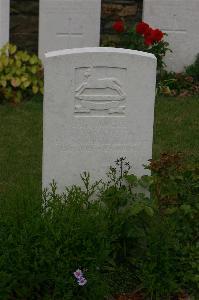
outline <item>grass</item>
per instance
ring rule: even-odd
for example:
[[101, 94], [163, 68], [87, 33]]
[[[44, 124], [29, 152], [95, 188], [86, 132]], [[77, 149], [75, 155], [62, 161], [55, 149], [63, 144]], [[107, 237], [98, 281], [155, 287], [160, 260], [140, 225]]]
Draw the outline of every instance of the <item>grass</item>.
[[29, 198], [38, 198], [41, 192], [41, 173], [42, 151], [42, 102], [28, 102], [18, 106], [0, 105], [0, 182], [0, 196], [1, 200], [13, 199], [19, 199], [22, 201]]
[[[16, 205], [20, 205], [17, 200], [24, 201], [28, 199], [38, 199], [41, 192], [41, 173], [42, 151], [42, 103], [38, 101], [33, 102], [28, 102], [15, 107], [7, 105], [0, 105], [0, 194], [1, 200], [11, 199], [15, 200]], [[192, 165], [199, 162], [199, 97], [179, 98], [164, 98], [156, 99], [155, 115], [154, 134], [153, 157], [158, 158], [159, 154], [163, 152], [175, 152], [180, 151], [184, 153], [186, 161]]]
[[153, 158], [158, 158], [161, 152], [182, 152], [187, 164], [198, 164], [199, 162], [199, 96], [198, 97], [194, 97], [182, 98], [169, 98], [161, 97], [156, 100], [155, 113], [154, 135], [153, 152]]

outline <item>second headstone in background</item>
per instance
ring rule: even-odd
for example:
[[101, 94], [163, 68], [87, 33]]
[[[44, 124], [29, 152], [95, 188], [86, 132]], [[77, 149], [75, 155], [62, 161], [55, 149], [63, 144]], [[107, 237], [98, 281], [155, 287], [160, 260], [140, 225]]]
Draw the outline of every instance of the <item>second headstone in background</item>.
[[167, 65], [167, 70], [175, 72], [180, 72], [184, 71], [184, 67], [188, 65], [193, 63], [199, 50], [199, 37], [198, 33], [199, 25], [199, 0], [168, 0], [164, 1], [156, 0], [144, 0], [144, 6], [143, 15], [144, 21], [149, 23], [152, 27], [160, 28], [164, 32], [168, 34], [166, 38], [172, 51], [166, 55], [165, 61]]
[[83, 47], [92, 47], [99, 46], [100, 38], [100, 28], [101, 6], [101, 0], [40, 0], [39, 32], [39, 55], [42, 60], [44, 57], [44, 53], [50, 51], [63, 49], [67, 49]]

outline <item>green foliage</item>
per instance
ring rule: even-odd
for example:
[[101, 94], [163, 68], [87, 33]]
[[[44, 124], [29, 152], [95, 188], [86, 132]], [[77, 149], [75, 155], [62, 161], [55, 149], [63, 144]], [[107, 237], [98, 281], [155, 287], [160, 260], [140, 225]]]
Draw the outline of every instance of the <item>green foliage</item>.
[[[159, 160], [151, 160], [148, 167], [152, 172], [152, 176], [145, 176], [138, 178], [130, 172], [131, 167], [125, 158], [121, 157], [115, 162], [115, 166], [111, 167], [107, 175], [107, 180], [92, 183], [89, 173], [84, 172], [81, 176], [84, 187], [72, 186], [59, 195], [55, 181], [50, 185], [50, 189], [44, 191], [41, 204], [36, 201], [20, 202], [17, 207], [9, 211], [1, 205], [0, 215], [0, 299], [83, 299], [87, 300], [104, 299], [111, 294], [129, 292], [135, 289], [140, 289], [145, 293], [146, 299], [159, 300], [166, 300], [180, 292], [187, 291], [197, 296], [199, 292], [199, 280], [198, 276], [199, 260], [199, 226], [198, 222], [199, 216], [199, 171], [195, 169], [185, 169], [182, 164], [181, 156], [175, 155], [162, 154]], [[88, 283], [79, 287], [72, 273], [79, 268], [83, 271]]]
[[185, 68], [185, 70], [186, 74], [192, 77], [193, 77], [193, 78], [195, 81], [199, 81], [199, 53], [196, 57], [196, 58], [195, 62], [191, 65]]
[[34, 95], [39, 94], [43, 94], [43, 71], [41, 62], [39, 58], [34, 54], [29, 54], [25, 51], [17, 51], [17, 46], [10, 44], [6, 44], [0, 51], [0, 92], [1, 98], [0, 102], [7, 101], [15, 103], [18, 103], [22, 101], [22, 99], [30, 98]]
[[151, 299], [159, 300], [166, 299], [170, 299], [169, 297], [173, 295], [179, 291], [181, 287], [176, 277], [176, 257], [174, 254], [175, 247], [177, 242], [173, 233], [174, 229], [170, 220], [165, 219], [160, 216], [156, 213], [153, 218], [150, 222], [150, 226], [146, 227], [146, 231], [145, 240], [146, 246], [144, 250], [143, 256], [138, 257], [136, 263], [139, 267], [138, 275], [147, 296]]
[[[156, 56], [157, 60], [157, 68], [158, 72], [162, 71], [166, 65], [163, 60], [167, 52], [171, 52], [170, 48], [169, 47], [169, 43], [164, 39], [149, 46], [147, 46], [144, 42], [144, 37], [136, 33], [135, 28], [134, 26], [121, 40], [123, 47], [130, 49], [142, 51], [154, 54]], [[164, 37], [168, 34], [164, 33]]]
[[[1, 299], [12, 299], [10, 298], [22, 299], [103, 299], [103, 294], [107, 294], [107, 284], [101, 271], [101, 267], [104, 265], [109, 253], [109, 246], [104, 238], [106, 232], [100, 208], [97, 202], [89, 203], [87, 194], [78, 187], [73, 187], [64, 194], [58, 195], [56, 189], [56, 184], [52, 182], [50, 191], [44, 191], [43, 202], [42, 206], [38, 207], [33, 203], [28, 209], [22, 206], [16, 214], [15, 219], [1, 214], [0, 253], [1, 260], [0, 263], [0, 289]], [[88, 282], [87, 286], [79, 286], [74, 278], [73, 273], [78, 268], [82, 269]]]
[[157, 92], [160, 94], [171, 96], [181, 95], [182, 96], [198, 95], [199, 91], [199, 54], [198, 54], [195, 61], [192, 65], [186, 67], [184, 72], [178, 73], [163, 71], [157, 78]]
[[[180, 154], [171, 155], [167, 154], [162, 154], [160, 159], [155, 161], [151, 161], [149, 168], [153, 173], [153, 182], [149, 186], [151, 193], [156, 205], [159, 221], [154, 228], [160, 232], [159, 241], [163, 246], [164, 252], [159, 259], [168, 260], [165, 266], [170, 271], [165, 273], [167, 280], [167, 290], [169, 290], [169, 286], [178, 290], [183, 290], [191, 292], [197, 296], [199, 291], [199, 279], [198, 275], [199, 267], [199, 234], [199, 225], [198, 221], [199, 217], [199, 171], [197, 167], [194, 169], [188, 169], [183, 167], [182, 158]], [[165, 270], [160, 263], [161, 267], [161, 272]], [[161, 283], [164, 279], [162, 273]], [[150, 233], [149, 238], [153, 237]], [[164, 296], [164, 293], [159, 295]]]

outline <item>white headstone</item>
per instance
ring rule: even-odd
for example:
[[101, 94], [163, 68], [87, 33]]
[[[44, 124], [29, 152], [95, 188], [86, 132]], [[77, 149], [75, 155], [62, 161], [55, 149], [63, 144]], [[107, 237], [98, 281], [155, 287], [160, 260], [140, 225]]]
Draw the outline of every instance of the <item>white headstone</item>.
[[9, 40], [9, 32], [10, 10], [10, 0], [0, 0], [0, 48], [6, 44]]
[[150, 25], [160, 29], [168, 34], [167, 40], [170, 44], [170, 47], [173, 53], [169, 53], [166, 57], [165, 61], [167, 65], [167, 69], [171, 71], [179, 72], [183, 71], [184, 67], [194, 62], [196, 56], [199, 51], [199, 33], [198, 35], [199, 27], [199, 0], [144, 0], [144, 4], [143, 17], [144, 21], [148, 22]]
[[142, 165], [147, 163], [152, 155], [152, 148], [155, 92], [156, 66], [156, 59], [152, 54], [124, 49], [108, 48], [96, 48], [98, 47], [65, 50], [47, 53], [45, 61], [45, 82], [44, 115], [43, 182], [43, 188], [55, 179], [62, 191], [65, 185], [80, 184], [80, 172], [89, 171], [93, 179], [102, 178], [109, 167], [118, 158], [126, 156], [128, 161], [132, 162], [134, 172], [139, 175], [146, 173]]
[[40, 58], [44, 58], [44, 54], [45, 52], [69, 48], [90, 47], [99, 46], [100, 36], [100, 26], [101, 4], [101, 0], [40, 0], [39, 35], [39, 54]]

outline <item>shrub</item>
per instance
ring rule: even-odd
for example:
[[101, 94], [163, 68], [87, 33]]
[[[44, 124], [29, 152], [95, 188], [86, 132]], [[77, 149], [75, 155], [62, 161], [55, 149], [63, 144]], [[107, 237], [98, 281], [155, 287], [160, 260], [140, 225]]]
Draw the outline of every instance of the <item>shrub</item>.
[[[74, 299], [97, 300], [106, 299], [111, 294], [117, 294], [139, 289], [148, 297], [153, 300], [166, 300], [180, 292], [187, 291], [197, 296], [199, 292], [198, 268], [199, 264], [198, 248], [199, 216], [199, 174], [198, 169], [184, 169], [180, 155], [163, 154], [159, 160], [151, 160], [148, 167], [152, 172], [152, 176], [145, 176], [138, 178], [130, 172], [130, 164], [122, 157], [116, 161], [116, 165], [110, 168], [107, 180], [91, 183], [89, 172], [82, 174], [83, 187], [74, 186], [67, 188], [62, 194], [58, 194], [55, 182], [50, 185], [50, 189], [44, 191], [42, 202], [22, 201], [14, 211], [0, 207], [0, 295], [2, 300], [13, 299]], [[83, 272], [82, 287], [73, 274], [78, 268]]]
[[0, 90], [1, 102], [6, 101], [18, 103], [25, 99], [31, 98], [34, 94], [43, 94], [43, 71], [41, 62], [39, 58], [34, 54], [30, 54], [25, 51], [17, 51], [17, 46], [10, 44], [6, 44], [0, 51]]

